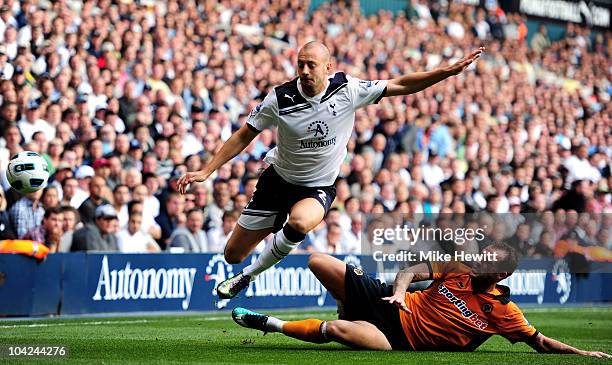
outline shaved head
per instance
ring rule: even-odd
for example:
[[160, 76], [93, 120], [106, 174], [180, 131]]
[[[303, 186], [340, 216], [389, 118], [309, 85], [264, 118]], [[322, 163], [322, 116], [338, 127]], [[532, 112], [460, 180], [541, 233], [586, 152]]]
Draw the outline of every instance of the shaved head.
[[329, 50], [325, 45], [317, 41], [312, 41], [303, 46], [298, 53], [298, 75], [300, 79], [301, 86], [305, 94], [312, 97], [324, 91], [326, 87], [327, 78], [331, 71], [332, 66], [330, 62], [331, 58]]
[[328, 63], [330, 60], [330, 53], [328, 48], [322, 43], [318, 41], [312, 41], [305, 44], [299, 51], [298, 58], [300, 54], [307, 54], [312, 55], [316, 57], [325, 63]]

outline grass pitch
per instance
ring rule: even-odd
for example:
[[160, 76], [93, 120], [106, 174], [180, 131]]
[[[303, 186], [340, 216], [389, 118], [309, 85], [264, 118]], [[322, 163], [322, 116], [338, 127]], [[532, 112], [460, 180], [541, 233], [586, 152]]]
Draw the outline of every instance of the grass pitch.
[[[59, 319], [27, 321], [0, 321], [0, 346], [4, 347], [9, 344], [48, 345], [66, 345], [69, 350], [68, 358], [32, 360], [37, 363], [45, 362], [90, 364], [113, 363], [155, 364], [190, 363], [230, 364], [352, 364], [420, 364], [578, 364], [612, 364], [612, 361], [571, 355], [552, 355], [538, 354], [526, 345], [521, 343], [513, 345], [499, 336], [494, 336], [473, 353], [415, 352], [388, 352], [358, 351], [336, 344], [317, 345], [305, 343], [276, 334], [263, 335], [259, 332], [242, 328], [232, 322], [229, 312], [221, 312], [208, 315], [102, 318]], [[612, 307], [589, 308], [525, 309], [526, 317], [540, 332], [562, 341], [581, 348], [612, 353]], [[326, 311], [314, 313], [292, 312], [279, 313], [279, 317], [287, 319], [299, 319], [313, 317], [324, 319], [334, 319], [336, 313]], [[1, 363], [20, 363], [24, 361], [5, 356], [0, 358]]]

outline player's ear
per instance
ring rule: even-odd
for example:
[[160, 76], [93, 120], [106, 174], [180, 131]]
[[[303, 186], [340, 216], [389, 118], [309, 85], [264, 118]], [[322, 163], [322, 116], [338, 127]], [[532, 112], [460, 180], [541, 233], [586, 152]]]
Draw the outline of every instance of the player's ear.
[[506, 272], [501, 272], [503, 273], [498, 273], [498, 281], [500, 281], [508, 277], [509, 275], [510, 277], [510, 273]]

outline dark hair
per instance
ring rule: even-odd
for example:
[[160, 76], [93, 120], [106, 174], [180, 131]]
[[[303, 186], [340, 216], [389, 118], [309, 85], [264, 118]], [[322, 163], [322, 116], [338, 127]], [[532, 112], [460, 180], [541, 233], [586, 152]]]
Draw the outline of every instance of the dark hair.
[[139, 204], [144, 206], [143, 202], [136, 200], [132, 200], [127, 203], [128, 214], [130, 217], [133, 213], [132, 212], [134, 206]]
[[157, 175], [155, 173], [149, 172], [147, 172], [142, 174], [142, 182], [145, 183], [148, 179], [152, 178], [157, 179]]
[[69, 176], [71, 177], [66, 177], [65, 179], [61, 181], [61, 185], [63, 189], [64, 188], [66, 184], [67, 181], [70, 180], [78, 180], [73, 176]]
[[508, 245], [504, 243], [495, 243], [485, 247], [488, 249], [492, 249], [496, 251], [501, 251], [507, 253], [504, 257], [496, 262], [497, 268], [499, 272], [506, 272], [509, 274], [513, 273], [516, 269], [520, 258], [518, 253], [515, 249]]
[[124, 187], [128, 188], [127, 187], [127, 185], [123, 184], [119, 184], [113, 189], [113, 193], [117, 192], [119, 188]]
[[53, 185], [46, 186], [43, 190], [42, 196], [45, 196], [49, 190], [57, 190], [55, 191], [59, 193], [59, 191], [58, 187]]
[[188, 216], [195, 212], [198, 212], [203, 214], [202, 210], [198, 208], [194, 208], [190, 209], [187, 213], [186, 216]]
[[62, 214], [63, 212], [63, 210], [59, 207], [50, 207], [46, 209], [44, 215], [44, 219], [50, 218], [49, 217], [53, 214]]
[[234, 218], [232, 219], [238, 220], [238, 212], [234, 211], [225, 210], [223, 214], [222, 219], [224, 221], [229, 218]]
[[75, 214], [75, 219], [76, 223], [80, 222], [81, 218], [80, 219], [80, 215], [77, 209], [71, 206], [67, 205], [64, 205], [58, 208], [64, 213], [67, 212], [71, 212]]

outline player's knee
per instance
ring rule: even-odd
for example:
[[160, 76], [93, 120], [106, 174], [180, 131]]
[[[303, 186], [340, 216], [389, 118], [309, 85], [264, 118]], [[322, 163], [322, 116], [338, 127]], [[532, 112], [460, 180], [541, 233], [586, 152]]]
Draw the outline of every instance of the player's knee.
[[312, 253], [309, 258], [308, 261], [308, 265], [309, 269], [313, 272], [317, 272], [324, 264], [325, 259], [325, 255], [321, 253]]
[[346, 334], [346, 326], [343, 325], [341, 321], [335, 320], [337, 321], [328, 321], [326, 325], [326, 334], [328, 338], [343, 338]]
[[236, 264], [240, 263], [245, 259], [246, 255], [245, 255], [241, 252], [228, 246], [227, 246], [224, 252], [224, 256], [225, 260], [228, 264]]
[[301, 233], [304, 234], [308, 233], [311, 229], [312, 228], [310, 223], [305, 220], [307, 219], [303, 219], [299, 217], [292, 217], [290, 216], [288, 221], [287, 224], [289, 224], [292, 228]]

